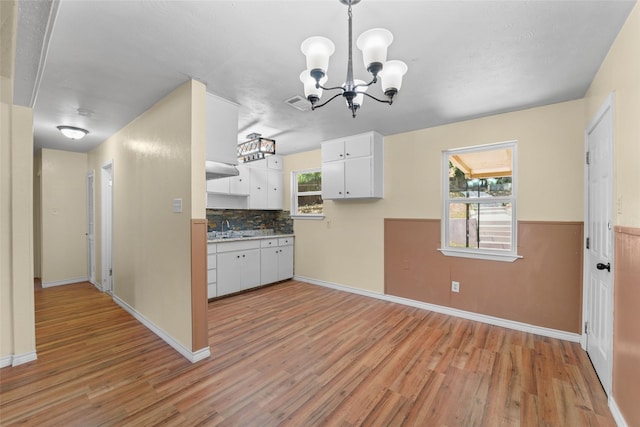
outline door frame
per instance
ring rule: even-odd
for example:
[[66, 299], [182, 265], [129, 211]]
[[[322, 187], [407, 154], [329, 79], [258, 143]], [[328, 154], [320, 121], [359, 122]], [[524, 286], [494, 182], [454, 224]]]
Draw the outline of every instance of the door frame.
[[86, 176], [87, 182], [87, 242], [88, 246], [87, 251], [87, 264], [89, 281], [95, 286], [98, 287], [95, 276], [96, 267], [95, 254], [95, 178], [95, 174], [94, 170], [88, 171]]
[[[580, 343], [583, 350], [587, 351], [587, 335], [584, 331], [591, 305], [589, 288], [590, 278], [589, 252], [586, 248], [586, 240], [588, 236], [589, 226], [589, 170], [586, 159], [589, 148], [589, 135], [607, 113], [611, 115], [611, 126], [610, 145], [611, 160], [609, 164], [612, 179], [609, 191], [610, 202], [613, 210], [615, 187], [614, 166], [615, 130], [614, 99], [613, 91], [607, 97], [589, 122], [585, 129], [584, 138], [584, 202], [583, 245], [583, 281], [582, 296], [583, 294], [581, 333]], [[613, 337], [614, 327], [613, 322], [615, 282], [614, 271], [615, 259], [615, 250], [611, 251], [611, 305], [608, 311], [610, 316], [609, 323], [611, 329], [608, 335], [610, 341], [608, 346], [607, 365], [608, 376], [612, 379], [613, 367]], [[602, 384], [604, 390], [608, 397], [611, 397], [612, 390]], [[613, 217], [615, 212], [612, 216], [612, 222], [615, 222]]]
[[[101, 287], [103, 292], [113, 293], [113, 274], [111, 274], [111, 280], [105, 280], [107, 271], [110, 267], [113, 273], [113, 191], [115, 178], [114, 177], [114, 162], [111, 160], [102, 165], [101, 170], [101, 280]], [[108, 183], [109, 178], [111, 179], [111, 187]]]

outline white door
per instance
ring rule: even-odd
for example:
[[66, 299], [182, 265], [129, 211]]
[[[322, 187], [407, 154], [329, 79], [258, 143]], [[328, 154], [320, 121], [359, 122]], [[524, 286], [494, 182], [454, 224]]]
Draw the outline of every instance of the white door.
[[249, 208], [252, 209], [264, 209], [267, 207], [268, 183], [268, 174], [267, 169], [257, 168], [250, 168], [250, 181], [251, 189], [250, 187]]
[[279, 246], [278, 269], [278, 280], [283, 280], [288, 279], [293, 277], [294, 261], [293, 246]]
[[96, 285], [95, 274], [95, 247], [94, 230], [95, 226], [94, 201], [94, 196], [95, 192], [94, 185], [94, 175], [93, 171], [87, 172], [87, 230], [86, 234], [87, 238], [87, 257], [89, 281], [93, 284]]
[[241, 289], [243, 290], [256, 287], [260, 285], [260, 271], [261, 267], [260, 262], [260, 249], [251, 249], [242, 253], [241, 260]]
[[371, 157], [363, 157], [349, 160], [345, 162], [345, 198], [355, 198], [370, 197], [372, 194], [372, 163], [373, 161]]
[[109, 162], [102, 167], [101, 180], [101, 212], [102, 230], [101, 237], [102, 263], [101, 261], [102, 279], [102, 290], [109, 293], [113, 293], [113, 273], [112, 250], [113, 222], [113, 162]]
[[283, 209], [283, 191], [282, 187], [283, 181], [283, 175], [282, 171], [276, 170], [268, 169], [268, 180], [267, 209], [276, 209], [280, 210]]
[[613, 196], [613, 155], [613, 100], [611, 96], [592, 121], [586, 131], [587, 159], [587, 202], [586, 227], [587, 247], [585, 251], [585, 264], [586, 326], [586, 349], [607, 395], [611, 395], [612, 379], [613, 312], [613, 220], [612, 216]]
[[225, 252], [217, 254], [217, 292], [218, 296], [224, 295], [241, 291], [241, 277], [240, 268], [241, 270], [240, 258], [242, 254], [241, 252]]
[[278, 281], [278, 255], [280, 250], [277, 246], [275, 247], [270, 247], [261, 249], [261, 255], [260, 259], [261, 267], [261, 272], [260, 276], [262, 285], [273, 283]]
[[344, 174], [345, 164], [342, 160], [333, 162], [322, 163], [321, 171], [322, 173], [322, 198], [326, 200], [344, 198], [344, 194], [345, 178]]

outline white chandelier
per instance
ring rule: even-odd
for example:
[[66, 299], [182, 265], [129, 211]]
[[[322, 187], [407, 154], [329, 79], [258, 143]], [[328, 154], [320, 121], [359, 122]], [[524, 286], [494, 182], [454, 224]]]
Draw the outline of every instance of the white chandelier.
[[[312, 110], [322, 107], [340, 95], [344, 97], [348, 107], [355, 119], [357, 110], [361, 107], [365, 95], [377, 101], [391, 105], [394, 97], [401, 88], [403, 74], [407, 73], [408, 67], [404, 62], [396, 60], [386, 61], [387, 49], [393, 39], [393, 35], [386, 29], [377, 28], [369, 30], [360, 35], [357, 40], [357, 47], [363, 52], [364, 64], [373, 77], [369, 83], [353, 79], [352, 50], [352, 6], [360, 2], [360, 0], [338, 0], [348, 6], [348, 59], [346, 80], [342, 86], [332, 87], [325, 87], [329, 58], [335, 52], [335, 45], [328, 38], [317, 36], [306, 39], [301, 45], [301, 49], [305, 56], [307, 69], [301, 73], [300, 79], [304, 86], [305, 96], [310, 103]], [[387, 99], [379, 99], [367, 93], [368, 87], [377, 82], [380, 76], [382, 89]], [[322, 90], [341, 90], [322, 104], [318, 104], [322, 95]]]

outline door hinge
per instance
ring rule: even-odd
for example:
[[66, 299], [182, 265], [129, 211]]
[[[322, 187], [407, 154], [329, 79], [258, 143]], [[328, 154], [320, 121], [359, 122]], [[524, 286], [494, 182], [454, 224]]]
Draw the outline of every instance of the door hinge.
[[587, 151], [586, 154], [586, 164], [589, 165], [590, 165], [590, 152]]
[[584, 334], [588, 334], [588, 323], [586, 320], [584, 323]]
[[586, 239], [586, 249], [590, 249], [590, 239], [588, 236]]
[[112, 276], [112, 268], [110, 268], [109, 271], [109, 276]]

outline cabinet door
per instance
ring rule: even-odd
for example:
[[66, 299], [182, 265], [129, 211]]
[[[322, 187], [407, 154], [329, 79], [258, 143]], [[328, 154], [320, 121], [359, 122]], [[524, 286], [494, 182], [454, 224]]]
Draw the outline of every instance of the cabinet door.
[[339, 160], [344, 160], [344, 140], [338, 140], [322, 143], [321, 150], [322, 162], [329, 162]]
[[345, 159], [349, 159], [359, 157], [363, 157], [372, 155], [372, 137], [369, 133], [365, 135], [359, 135], [349, 138], [345, 140]]
[[241, 289], [241, 278], [240, 274], [241, 270], [240, 260], [241, 252], [226, 252], [217, 254], [217, 290], [218, 296], [224, 295], [240, 291]]
[[243, 165], [239, 165], [237, 168], [239, 172], [239, 176], [230, 177], [230, 188], [229, 192], [232, 194], [241, 195], [248, 195], [250, 192], [250, 170], [247, 166]]
[[283, 280], [288, 279], [293, 277], [294, 258], [293, 253], [293, 246], [279, 246], [278, 263], [278, 280]]
[[239, 106], [231, 102], [207, 93], [206, 96], [206, 159], [236, 165], [238, 164], [237, 157], [237, 146], [238, 118]]
[[217, 178], [219, 179], [207, 180], [206, 184], [207, 192], [213, 192], [217, 193], [228, 194], [230, 190], [230, 178]]
[[268, 177], [267, 182], [268, 180], [267, 209], [283, 209], [283, 175], [282, 171], [278, 170], [268, 169], [267, 171]]
[[322, 198], [326, 200], [333, 199], [341, 199], [345, 197], [344, 193], [345, 179], [345, 166], [344, 162], [339, 161], [337, 162], [322, 163]]
[[239, 270], [241, 277], [241, 290], [249, 289], [260, 285], [260, 249], [251, 249], [243, 252], [240, 258], [241, 262]]
[[267, 156], [267, 166], [269, 169], [273, 169], [282, 171], [283, 169], [283, 161], [281, 156], [277, 155]]
[[350, 159], [345, 162], [345, 198], [355, 198], [370, 197], [372, 194], [372, 176], [371, 172], [372, 168], [372, 159], [369, 157]]
[[277, 247], [270, 247], [261, 249], [261, 284], [263, 285], [271, 283], [278, 281], [278, 269], [279, 265], [278, 258], [280, 248], [276, 246]]
[[265, 209], [267, 206], [268, 169], [256, 168], [251, 167], [250, 170], [251, 180], [249, 200], [249, 209]]

